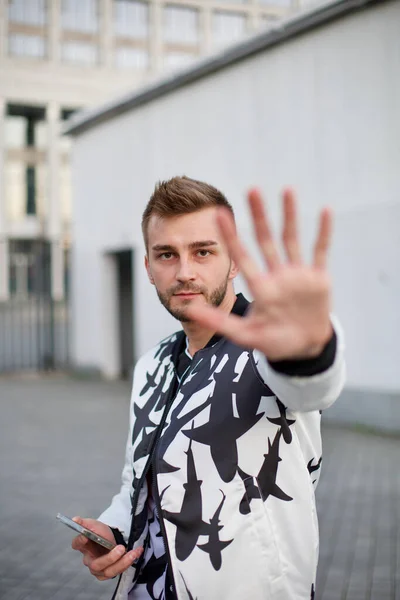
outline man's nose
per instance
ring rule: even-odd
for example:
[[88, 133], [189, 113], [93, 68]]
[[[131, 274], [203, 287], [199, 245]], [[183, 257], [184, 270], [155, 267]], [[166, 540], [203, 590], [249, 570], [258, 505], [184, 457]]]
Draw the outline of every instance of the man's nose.
[[176, 277], [178, 281], [184, 282], [188, 281], [193, 280], [197, 277], [196, 276], [190, 261], [186, 260], [181, 260], [179, 263], [178, 272], [177, 270]]

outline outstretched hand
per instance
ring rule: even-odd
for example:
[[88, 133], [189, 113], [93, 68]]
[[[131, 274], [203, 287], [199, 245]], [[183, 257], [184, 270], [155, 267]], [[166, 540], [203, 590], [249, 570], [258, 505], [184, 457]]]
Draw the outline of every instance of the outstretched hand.
[[283, 194], [284, 223], [282, 241], [287, 261], [282, 263], [259, 191], [254, 189], [249, 192], [248, 197], [256, 239], [268, 269], [264, 272], [259, 269], [238, 237], [233, 219], [229, 211], [223, 208], [218, 210], [217, 218], [219, 227], [230, 254], [241, 272], [253, 297], [254, 301], [245, 317], [239, 317], [210, 306], [188, 307], [186, 316], [207, 328], [221, 334], [243, 347], [260, 350], [270, 361], [309, 358], [319, 355], [333, 333], [330, 318], [331, 296], [330, 278], [326, 270], [327, 254], [331, 238], [332, 214], [328, 208], [323, 209], [320, 215], [319, 228], [314, 248], [312, 264], [308, 265], [303, 262], [299, 241], [297, 227], [296, 202], [294, 192], [288, 188]]

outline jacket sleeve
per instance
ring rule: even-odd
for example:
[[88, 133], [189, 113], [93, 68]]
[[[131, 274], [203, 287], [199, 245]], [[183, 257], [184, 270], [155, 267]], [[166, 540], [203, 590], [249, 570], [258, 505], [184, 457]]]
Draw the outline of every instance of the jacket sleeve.
[[133, 475], [132, 452], [132, 436], [135, 417], [134, 414], [134, 404], [137, 391], [135, 383], [138, 379], [138, 371], [140, 367], [141, 360], [139, 360], [134, 369], [133, 382], [130, 404], [130, 409], [129, 430], [125, 453], [125, 460], [121, 480], [121, 487], [119, 493], [113, 497], [110, 505], [97, 519], [113, 528], [118, 529], [123, 535], [126, 541], [128, 539], [131, 523], [131, 499]]
[[332, 363], [325, 371], [310, 375], [289, 375], [275, 369], [262, 353], [256, 350], [252, 351], [258, 372], [265, 383], [287, 408], [293, 411], [304, 412], [326, 409], [333, 404], [340, 394], [344, 386], [346, 374], [344, 355], [344, 337], [342, 329], [337, 318], [332, 315], [331, 319], [336, 339], [336, 348]]

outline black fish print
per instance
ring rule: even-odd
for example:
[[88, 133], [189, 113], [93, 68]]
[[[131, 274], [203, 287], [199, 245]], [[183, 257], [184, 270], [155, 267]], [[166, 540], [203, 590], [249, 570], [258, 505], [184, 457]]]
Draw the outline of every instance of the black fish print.
[[163, 518], [176, 525], [177, 529], [175, 540], [175, 549], [177, 558], [182, 561], [186, 560], [190, 555], [196, 546], [199, 536], [208, 534], [209, 528], [209, 524], [205, 523], [202, 518], [202, 500], [201, 489], [202, 481], [197, 478], [192, 447], [192, 441], [190, 441], [187, 453], [187, 483], [183, 484], [185, 490], [181, 510], [177, 513], [172, 513], [163, 509]]
[[[166, 366], [159, 382], [151, 395], [141, 408], [136, 402], [133, 408], [136, 419], [134, 425], [132, 435], [132, 444], [134, 444], [142, 431], [142, 439], [136, 447], [134, 451], [134, 462], [148, 453], [150, 447], [150, 443], [157, 426], [150, 418], [150, 413], [154, 410], [155, 412], [164, 407], [166, 397], [169, 393], [162, 391], [169, 373], [168, 365]], [[146, 429], [151, 427], [150, 433]]]
[[282, 460], [279, 456], [279, 442], [281, 435], [281, 431], [279, 428], [271, 445], [269, 437], [268, 442], [269, 450], [267, 454], [264, 454], [264, 462], [256, 478], [257, 484], [254, 483], [254, 478], [243, 471], [239, 468], [238, 471], [244, 483], [246, 490], [241, 502], [239, 510], [243, 514], [248, 514], [250, 511], [250, 504], [252, 499], [256, 499], [261, 497], [264, 502], [270, 495], [284, 501], [290, 501], [294, 499], [289, 496], [276, 484], [276, 480], [278, 468], [278, 463]]
[[292, 440], [292, 433], [290, 429], [290, 426], [295, 423], [295, 420], [290, 420], [286, 418], [286, 408], [282, 403], [277, 397], [277, 403], [281, 417], [273, 418], [268, 417], [268, 420], [272, 423], [279, 426], [282, 431], [282, 436], [284, 440], [287, 444], [290, 444]]
[[198, 545], [198, 547], [209, 554], [211, 563], [215, 570], [220, 570], [222, 563], [222, 555], [221, 553], [223, 549], [231, 544], [233, 540], [225, 541], [221, 541], [219, 538], [219, 532], [224, 526], [219, 524], [220, 520], [219, 519], [222, 508], [226, 497], [224, 493], [220, 490], [223, 497], [213, 517], [210, 519], [209, 540], [206, 544]]
[[[233, 360], [229, 362], [229, 370], [226, 375], [226, 365], [221, 372], [222, 377], [221, 378], [221, 385], [222, 389], [232, 386], [232, 392], [236, 397], [236, 403], [239, 416], [243, 419], [251, 418], [258, 413], [262, 397], [275, 397], [274, 393], [268, 387], [264, 382], [257, 377], [254, 377], [254, 366], [249, 353], [238, 347], [236, 353], [229, 353]], [[244, 354], [248, 358], [241, 373], [239, 375], [235, 369], [238, 360]], [[249, 381], [253, 382], [249, 389]]]
[[155, 425], [148, 434], [145, 427], [142, 431], [142, 439], [136, 447], [134, 451], [134, 461], [140, 460], [139, 459], [149, 453], [151, 442], [153, 438], [156, 433], [156, 428]]
[[142, 431], [142, 440], [135, 450], [134, 457], [134, 461], [144, 455], [148, 446], [148, 436], [152, 434], [146, 432], [146, 428], [151, 427], [154, 429], [156, 425], [150, 418], [150, 414], [154, 409], [159, 410], [160, 399], [165, 399], [165, 395], [161, 392], [168, 375], [168, 367], [165, 367], [163, 374], [159, 382], [154, 389], [153, 392], [141, 408], [136, 402], [133, 407], [135, 418], [132, 434], [132, 444], [134, 444]]
[[132, 486], [133, 492], [131, 495], [131, 504], [132, 502], [135, 491], [136, 490], [139, 483], [140, 479], [136, 477], [135, 473], [132, 482]]
[[[215, 413], [220, 413], [219, 400], [211, 404], [210, 417], [209, 422], [194, 429], [182, 431], [190, 439], [206, 445], [210, 446], [211, 455], [217, 470], [221, 478], [225, 482], [230, 482], [234, 477], [237, 471], [238, 459], [237, 440], [252, 427], [262, 418], [263, 414], [255, 415], [251, 422], [243, 420], [239, 417], [235, 417], [233, 413], [233, 404], [231, 398], [230, 405], [230, 411], [225, 411], [223, 421], [217, 419]], [[219, 420], [220, 427], [216, 426]]]
[[149, 389], [154, 388], [157, 386], [155, 380], [160, 369], [163, 363], [159, 362], [154, 373], [151, 373], [147, 372], [146, 375], [147, 382], [146, 383], [142, 389], [139, 394], [140, 397], [144, 395]]
[[[190, 422], [197, 415], [211, 404], [211, 398], [207, 398], [201, 405], [196, 407], [181, 417], [176, 416], [182, 411], [182, 406], [178, 405], [172, 412], [170, 422], [167, 426], [160, 439], [160, 442], [158, 446], [158, 451], [159, 459], [157, 463], [157, 473], [166, 473], [173, 472], [179, 468], [170, 465], [164, 458], [166, 451], [167, 453], [168, 448], [182, 428]], [[164, 432], [167, 435], [164, 437]], [[166, 439], [169, 441], [166, 444]]]
[[158, 400], [154, 407], [155, 412], [157, 412], [161, 410], [165, 405], [165, 400], [169, 393], [169, 389], [163, 392], [163, 388], [167, 379], [169, 371], [168, 367], [166, 367], [162, 376], [159, 384], [157, 389], [159, 392]]
[[[314, 458], [309, 461], [307, 465], [307, 469], [308, 469], [310, 475], [314, 472], [319, 470], [321, 468], [322, 456], [321, 456], [316, 465], [312, 465], [313, 461], [315, 460]], [[313, 484], [317, 481], [315, 480], [314, 479]]]
[[162, 596], [162, 592], [158, 599], [155, 595], [154, 587], [157, 582], [164, 574], [166, 566], [165, 554], [158, 558], [152, 555], [147, 564], [143, 568], [137, 580], [137, 584], [146, 584], [146, 589], [149, 595], [152, 600], [159, 600]]
[[[209, 446], [212, 458], [219, 475], [226, 484], [234, 479], [238, 466], [238, 459], [237, 440], [256, 425], [263, 417], [264, 413], [257, 413], [262, 397], [268, 395], [269, 391], [263, 383], [254, 378], [253, 388], [249, 391], [247, 369], [253, 369], [249, 359], [240, 375], [235, 370], [239, 357], [245, 352], [239, 347], [236, 353], [230, 356], [219, 372], [214, 372], [215, 388], [213, 396], [217, 399], [211, 402], [210, 416], [208, 422], [194, 429], [182, 431], [186, 436], [195, 441]], [[238, 416], [235, 416], [233, 405], [235, 397]], [[225, 398], [225, 402], [221, 401], [221, 396]], [[214, 393], [218, 387], [218, 393]]]
[[178, 471], [181, 467], [176, 467], [170, 464], [163, 458], [161, 458], [158, 463], [158, 472], [161, 473], [170, 473]]
[[147, 505], [145, 504], [141, 512], [133, 516], [132, 509], [131, 507], [131, 511], [133, 529], [139, 533], [143, 531], [146, 525], [148, 516]]
[[173, 336], [168, 338], [163, 342], [160, 343], [156, 353], [155, 352], [154, 358], [158, 358], [161, 363], [162, 363], [165, 358], [172, 353], [173, 348], [175, 343], [177, 339], [177, 335], [175, 333]]

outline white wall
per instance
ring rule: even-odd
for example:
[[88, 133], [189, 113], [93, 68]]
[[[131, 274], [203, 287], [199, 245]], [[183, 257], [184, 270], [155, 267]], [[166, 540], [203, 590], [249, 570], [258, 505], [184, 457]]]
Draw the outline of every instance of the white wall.
[[[141, 249], [140, 216], [156, 181], [182, 173], [220, 186], [235, 206], [241, 231], [253, 247], [244, 198], [246, 189], [253, 184], [260, 186], [268, 198], [274, 223], [280, 222], [278, 193], [284, 184], [295, 185], [300, 197], [304, 246], [310, 249], [319, 208], [326, 204], [333, 206], [336, 214], [336, 237], [330, 260], [335, 292], [335, 308], [346, 330], [350, 387], [400, 391], [400, 371], [398, 361], [400, 274], [400, 1], [386, 2], [303, 35], [102, 124], [76, 137], [73, 154], [74, 184], [74, 233], [75, 247], [73, 292], [74, 338], [73, 357], [78, 365], [98, 365], [104, 369], [108, 340], [103, 325], [106, 303], [102, 290], [103, 252], [129, 245]], [[178, 325], [165, 313], [144, 274], [141, 252], [137, 252], [135, 335], [139, 355]]]

